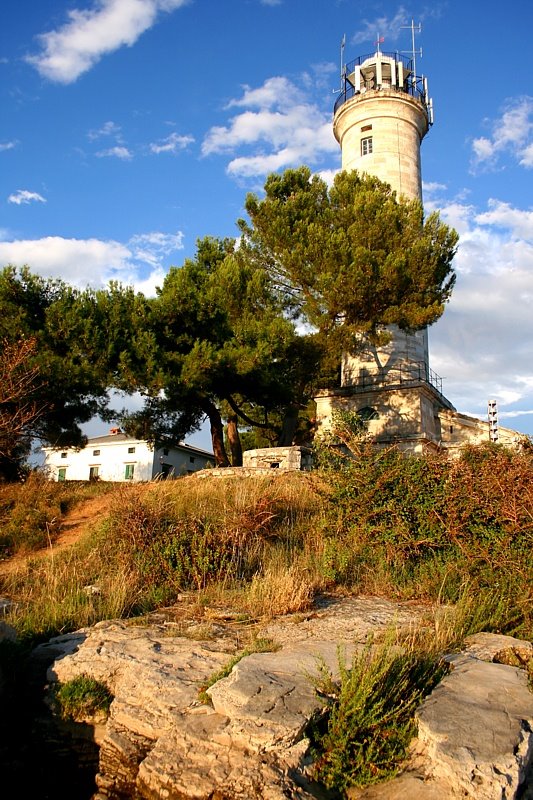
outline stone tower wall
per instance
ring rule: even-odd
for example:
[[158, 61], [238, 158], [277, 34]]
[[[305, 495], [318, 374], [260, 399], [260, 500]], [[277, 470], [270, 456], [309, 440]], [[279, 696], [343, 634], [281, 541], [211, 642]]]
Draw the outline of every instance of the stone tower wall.
[[[422, 103], [407, 93], [391, 90], [371, 90], [355, 96], [339, 107], [334, 120], [334, 133], [342, 151], [342, 168], [371, 174], [390, 184], [397, 193], [411, 199], [421, 199], [421, 180], [420, 143], [428, 129], [428, 118]], [[372, 136], [373, 152], [367, 155], [361, 155], [361, 139]]]

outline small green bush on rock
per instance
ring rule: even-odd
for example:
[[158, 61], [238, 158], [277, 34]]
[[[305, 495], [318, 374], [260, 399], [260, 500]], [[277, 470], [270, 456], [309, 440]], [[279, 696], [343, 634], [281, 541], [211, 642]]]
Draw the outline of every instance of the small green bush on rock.
[[81, 674], [69, 681], [59, 684], [54, 693], [54, 705], [57, 712], [63, 720], [80, 721], [98, 715], [102, 715], [107, 717], [113, 696], [106, 685], [85, 674]]

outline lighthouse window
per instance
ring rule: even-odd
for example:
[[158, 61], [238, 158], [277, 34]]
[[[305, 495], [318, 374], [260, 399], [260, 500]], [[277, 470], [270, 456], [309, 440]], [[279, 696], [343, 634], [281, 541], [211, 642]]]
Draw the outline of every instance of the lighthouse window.
[[372, 137], [361, 138], [361, 155], [364, 156], [373, 153], [373, 141]]

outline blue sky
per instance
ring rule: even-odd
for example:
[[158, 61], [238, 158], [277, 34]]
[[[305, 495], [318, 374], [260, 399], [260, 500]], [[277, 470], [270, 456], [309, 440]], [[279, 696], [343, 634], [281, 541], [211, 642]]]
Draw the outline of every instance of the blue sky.
[[234, 236], [247, 190], [260, 191], [267, 173], [305, 163], [329, 179], [340, 166], [340, 152], [331, 130], [332, 108], [339, 79], [341, 39], [346, 36], [345, 61], [373, 51], [378, 34], [384, 37], [383, 50], [409, 51], [411, 19], [423, 29], [416, 39], [418, 71], [427, 76], [436, 119], [421, 148], [425, 209], [435, 210], [462, 235], [456, 260], [457, 286], [442, 320], [430, 330], [431, 367], [444, 378], [444, 392], [459, 410], [485, 417], [489, 397], [498, 400], [499, 423], [533, 435], [533, 90], [530, 58], [533, 2], [515, 0], [508, 9], [495, 0], [457, 0], [414, 4], [374, 0], [131, 0], [5, 0], [0, 43], [1, 106], [0, 149], [0, 264], [28, 264], [34, 272], [82, 286], [100, 286], [115, 278], [151, 294], [169, 267], [194, 254], [196, 239], [205, 235]]

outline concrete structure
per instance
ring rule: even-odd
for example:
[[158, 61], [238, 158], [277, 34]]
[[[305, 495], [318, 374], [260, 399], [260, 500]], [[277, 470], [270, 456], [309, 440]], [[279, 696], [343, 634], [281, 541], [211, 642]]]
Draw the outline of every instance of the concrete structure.
[[106, 435], [89, 439], [87, 445], [79, 450], [71, 448], [56, 449], [49, 447], [43, 448], [45, 456], [44, 467], [49, 473], [51, 479], [56, 481], [75, 480], [131, 481], [138, 482], [190, 474], [214, 464], [214, 456], [203, 450], [184, 444], [154, 448], [146, 441], [130, 437], [123, 433], [118, 428], [114, 428]]
[[310, 448], [299, 446], [280, 447], [262, 448], [245, 451], [243, 455], [243, 468], [257, 468], [270, 470], [274, 469], [298, 471], [312, 469], [312, 456]]
[[[408, 452], [422, 452], [428, 447], [453, 449], [470, 442], [489, 441], [489, 423], [457, 413], [442, 392], [442, 380], [430, 369], [427, 329], [411, 335], [392, 325], [388, 330], [392, 337], [387, 345], [376, 347], [362, 337], [357, 353], [344, 353], [341, 366], [341, 387], [323, 390], [316, 398], [318, 435], [330, 429], [333, 412], [337, 409], [358, 411], [368, 422], [368, 433], [381, 445], [395, 444]], [[343, 168], [373, 175], [390, 184], [400, 197], [422, 200], [420, 146], [434, 119], [426, 79], [415, 74], [414, 61], [398, 53], [383, 53], [378, 50], [375, 54], [358, 58], [344, 67], [342, 90], [335, 104], [333, 127], [335, 136], [341, 147]], [[500, 427], [498, 440], [512, 445], [524, 437]]]

